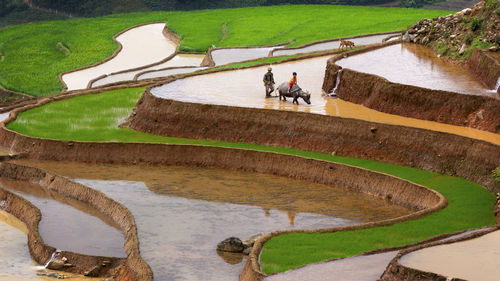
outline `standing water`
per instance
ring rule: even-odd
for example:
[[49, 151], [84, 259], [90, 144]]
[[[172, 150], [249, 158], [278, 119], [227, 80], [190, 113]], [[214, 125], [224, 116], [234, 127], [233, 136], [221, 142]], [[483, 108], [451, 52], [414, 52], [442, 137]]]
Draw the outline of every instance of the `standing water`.
[[96, 211], [79, 201], [69, 199], [50, 191], [45, 190], [36, 184], [18, 181], [8, 180], [0, 178], [0, 187], [10, 191], [26, 199], [41, 211], [42, 218], [39, 224], [39, 231], [41, 236], [45, 243], [58, 249], [91, 255], [121, 257], [127, 257], [123, 249], [124, 241], [123, 235], [116, 227], [111, 220], [101, 216]]
[[[298, 83], [302, 89], [311, 91], [311, 106], [299, 99], [300, 105], [295, 105], [290, 101], [281, 101], [271, 98], [265, 98], [265, 90], [262, 84], [262, 77], [267, 71], [267, 66], [193, 76], [175, 81], [164, 85], [152, 88], [151, 93], [160, 98], [189, 102], [270, 109], [298, 111], [358, 119], [382, 123], [406, 126], [450, 133], [500, 144], [500, 135], [475, 129], [404, 117], [380, 112], [355, 104], [322, 96], [322, 86], [327, 60], [332, 56], [323, 56], [314, 58], [278, 64], [272, 66], [275, 80], [278, 86], [282, 81], [289, 81], [293, 71], [298, 73]], [[426, 58], [422, 58], [413, 62], [403, 63], [405, 67], [412, 68], [412, 64], [416, 64], [415, 68], [430, 72], [433, 68]], [[395, 56], [399, 53], [407, 53], [405, 45], [394, 45], [390, 49], [382, 48], [386, 56]], [[475, 81], [473, 84], [478, 86], [480, 91], [489, 91]], [[451, 79], [446, 82], [441, 81], [440, 83], [455, 84], [455, 80]], [[366, 62], [364, 64], [375, 64]]]
[[270, 175], [214, 169], [176, 167], [97, 165], [72, 163], [24, 161], [25, 165], [36, 166], [76, 179], [81, 183], [98, 190], [126, 206], [133, 214], [138, 226], [141, 254], [152, 269], [156, 280], [237, 280], [245, 261], [245, 256], [237, 254], [228, 254], [217, 253], [216, 248], [217, 243], [231, 236], [245, 238], [260, 233], [265, 233], [280, 229], [297, 229], [330, 227], [376, 221], [408, 214], [410, 210], [386, 202], [371, 196], [329, 186]]

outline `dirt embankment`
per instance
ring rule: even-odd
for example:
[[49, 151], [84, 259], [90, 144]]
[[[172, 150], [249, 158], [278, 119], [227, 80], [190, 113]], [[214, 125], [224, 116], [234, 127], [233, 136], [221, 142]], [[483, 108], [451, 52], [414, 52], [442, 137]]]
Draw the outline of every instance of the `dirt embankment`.
[[[472, 51], [471, 57], [467, 60], [466, 67], [480, 80], [487, 85], [490, 89], [495, 89], [500, 78], [500, 53], [498, 53], [479, 51], [477, 48]], [[497, 93], [500, 97], [500, 86], [497, 90]]]
[[[3, 178], [22, 181], [34, 182], [44, 188], [64, 197], [82, 202], [89, 205], [102, 215], [111, 219], [115, 224], [119, 226], [125, 237], [124, 249], [128, 256], [127, 259], [119, 258], [91, 256], [66, 251], [62, 251], [62, 256], [66, 257], [73, 266], [65, 268], [65, 271], [82, 274], [99, 266], [97, 271], [100, 277], [113, 277], [119, 281], [144, 280], [152, 280], [152, 274], [150, 268], [140, 257], [138, 244], [137, 229], [132, 214], [123, 206], [99, 192], [69, 180], [36, 168], [28, 167], [7, 163], [0, 163], [0, 174]], [[0, 207], [20, 219], [28, 227], [28, 246], [32, 257], [38, 264], [45, 264], [56, 249], [44, 243], [38, 231], [38, 225], [41, 219], [41, 214], [39, 210], [27, 201], [7, 191], [0, 189]]]
[[[479, 129], [496, 133], [500, 133], [500, 100], [487, 97], [461, 94], [438, 90], [434, 90], [391, 82], [380, 76], [359, 72], [348, 69], [343, 69], [340, 80], [340, 85], [337, 91], [337, 96], [344, 100], [362, 105], [382, 112], [414, 118]], [[334, 63], [344, 56], [336, 56], [328, 61], [323, 86], [323, 91], [330, 92], [335, 86], [339, 67]]]
[[359, 120], [296, 112], [187, 103], [158, 98], [146, 91], [137, 104], [135, 109], [128, 121], [128, 126], [136, 130], [152, 133], [157, 135], [249, 143], [293, 148], [387, 162], [453, 175], [458, 175], [479, 183], [494, 191], [500, 190], [500, 183], [494, 181], [491, 171], [500, 165], [500, 149], [496, 145], [455, 135], [414, 128], [368, 122]]

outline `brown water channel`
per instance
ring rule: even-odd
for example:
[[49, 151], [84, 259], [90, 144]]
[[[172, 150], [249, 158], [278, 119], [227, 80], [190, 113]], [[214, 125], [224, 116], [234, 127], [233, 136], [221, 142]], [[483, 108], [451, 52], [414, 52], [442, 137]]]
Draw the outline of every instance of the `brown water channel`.
[[245, 238], [259, 233], [282, 229], [309, 229], [354, 224], [396, 217], [411, 213], [408, 209], [390, 204], [385, 201], [363, 194], [323, 185], [270, 175], [207, 168], [103, 165], [53, 162], [39, 162], [23, 160], [23, 164], [39, 167], [75, 179], [79, 182], [104, 193], [127, 207], [133, 214], [138, 225], [141, 254], [148, 264], [152, 267], [156, 280], [237, 280], [244, 263], [244, 256], [235, 254], [229, 255], [218, 254], [215, 249], [217, 243], [230, 236]]
[[471, 75], [469, 71], [457, 65], [437, 57], [433, 51], [419, 44], [397, 44], [372, 51], [356, 55], [337, 61], [336, 64], [346, 68], [361, 72], [379, 75], [393, 82], [433, 89], [449, 91], [465, 94], [490, 96], [497, 98], [496, 91], [489, 89]]
[[[200, 75], [178, 80], [152, 89], [151, 93], [157, 97], [189, 102], [272, 109], [298, 111], [365, 120], [382, 123], [413, 127], [436, 131], [440, 131], [488, 141], [500, 145], [500, 135], [475, 129], [404, 117], [380, 112], [355, 104], [338, 99], [323, 96], [322, 87], [327, 61], [331, 56], [314, 58], [273, 65], [274, 78], [277, 85], [290, 79], [292, 72], [298, 72], [298, 83], [302, 88], [311, 92], [311, 106], [299, 99], [300, 105], [293, 105], [291, 98], [286, 101], [280, 101], [276, 98], [264, 98], [265, 94], [262, 78], [266, 72], [267, 66]], [[413, 63], [419, 68], [431, 67], [432, 65], [427, 62], [425, 57]], [[380, 50], [387, 51], [387, 56], [392, 56], [391, 50], [399, 52], [406, 47], [398, 44], [391, 49], [384, 48]], [[450, 79], [447, 83], [451, 84], [456, 83]], [[482, 90], [486, 91], [481, 85], [476, 83]]]
[[122, 257], [127, 257], [123, 249], [124, 239], [123, 234], [114, 226], [112, 222], [104, 217], [100, 217], [98, 213], [84, 204], [78, 201], [65, 198], [53, 192], [48, 191], [33, 183], [9, 180], [0, 178], [0, 187], [10, 191], [24, 198], [29, 201], [41, 211], [42, 218], [39, 225], [39, 232], [45, 243], [59, 249], [83, 254], [103, 256]]

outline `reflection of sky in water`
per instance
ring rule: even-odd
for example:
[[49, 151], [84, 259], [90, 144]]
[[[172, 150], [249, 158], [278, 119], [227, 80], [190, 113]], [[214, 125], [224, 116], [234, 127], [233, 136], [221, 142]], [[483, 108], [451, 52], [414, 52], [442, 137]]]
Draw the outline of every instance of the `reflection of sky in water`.
[[500, 270], [500, 262], [497, 260], [500, 253], [500, 231], [496, 231], [474, 239], [451, 244], [441, 245], [422, 249], [403, 256], [399, 262], [403, 265], [421, 270], [433, 272], [447, 276], [452, 276], [468, 280], [494, 281], [499, 280]]
[[393, 82], [428, 88], [456, 92], [466, 94], [484, 95], [493, 96], [490, 90], [479, 82], [465, 69], [454, 64], [439, 58], [430, 50], [419, 45], [409, 44], [402, 45], [398, 44], [383, 48], [350, 57], [337, 61], [340, 66], [362, 72], [374, 74], [381, 76]]
[[[118, 230], [96, 217], [67, 204], [58, 201], [45, 194], [43, 196], [38, 193], [30, 193], [29, 186], [33, 186], [33, 190], [38, 189], [35, 185], [22, 183], [15, 181], [1, 181], [0, 186], [12, 192], [29, 201], [41, 211], [42, 217], [39, 226], [39, 232], [45, 243], [58, 249], [76, 252], [83, 254], [104, 256], [127, 257], [123, 249], [124, 239], [123, 234]], [[19, 186], [28, 186], [20, 191]]]
[[[123, 81], [133, 80], [136, 75], [143, 72], [157, 70], [167, 68], [186, 66], [200, 66], [203, 59], [204, 55], [178, 54], [171, 59], [163, 63], [152, 66], [134, 70], [128, 71], [123, 73], [110, 75], [104, 78], [95, 81], [91, 86], [94, 87], [101, 86], [107, 84]], [[171, 73], [167, 73], [154, 77], [160, 77], [175, 74], [177, 73], [173, 72]], [[177, 74], [178, 73], [183, 73], [198, 70], [194, 68], [189, 71], [185, 70], [183, 72], [178, 70]]]
[[1, 113], [0, 116], [0, 122], [1, 122], [8, 118], [10, 113], [11, 112], [6, 112], [8, 113]]
[[[293, 55], [294, 54], [306, 53], [320, 51], [335, 49], [339, 48], [340, 43], [339, 39], [334, 41], [332, 41], [314, 44], [313, 45], [297, 49], [287, 49], [285, 48], [276, 50], [273, 52], [273, 56]], [[356, 46], [366, 45], [370, 44], [379, 43], [386, 37], [390, 36], [390, 34], [386, 34], [382, 35], [378, 35], [359, 37], [360, 38], [345, 39], [354, 42]]]
[[212, 58], [216, 66], [217, 65], [223, 65], [235, 62], [238, 62], [266, 57], [267, 57], [270, 51], [276, 47], [266, 47], [260, 48], [256, 47], [254, 48], [237, 48], [217, 49], [211, 52]]
[[0, 210], [0, 261], [1, 265], [0, 276], [0, 280], [35, 280], [35, 273], [33, 269], [34, 265], [29, 255], [29, 250], [27, 244], [27, 239], [26, 234], [14, 226], [19, 223], [16, 219], [4, 212]]
[[[115, 200], [125, 205], [133, 214], [138, 225], [141, 253], [146, 262], [152, 267], [156, 280], [236, 280], [242, 269], [244, 261], [236, 265], [227, 264], [217, 254], [215, 248], [217, 243], [231, 236], [245, 238], [261, 232], [270, 232], [277, 229], [291, 228], [288, 213], [277, 210], [269, 210], [269, 217], [261, 207], [189, 199], [178, 197], [161, 195], [151, 192], [143, 182], [117, 181], [77, 180], [81, 183], [103, 192]], [[305, 213], [295, 214], [294, 221], [296, 228], [313, 228], [356, 223], [352, 221], [320, 215]]]

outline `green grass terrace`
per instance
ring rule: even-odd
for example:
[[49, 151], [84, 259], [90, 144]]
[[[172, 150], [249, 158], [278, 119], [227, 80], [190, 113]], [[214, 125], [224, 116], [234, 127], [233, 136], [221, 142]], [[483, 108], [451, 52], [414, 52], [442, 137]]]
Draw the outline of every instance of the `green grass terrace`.
[[419, 219], [382, 227], [342, 232], [315, 234], [296, 233], [277, 236], [265, 243], [261, 256], [261, 263], [265, 273], [281, 272], [304, 265], [332, 258], [346, 257], [375, 249], [410, 244], [443, 233], [448, 233], [495, 224], [495, 219], [492, 211], [495, 200], [494, 196], [478, 184], [457, 177], [447, 176], [422, 170], [379, 162], [285, 148], [236, 143], [163, 137], [139, 132], [118, 127], [131, 112], [136, 102], [145, 89], [133, 88], [86, 95], [55, 102], [21, 113], [16, 121], [8, 124], [8, 128], [26, 135], [57, 140], [139, 142], [194, 144], [268, 151], [305, 157], [352, 165], [396, 176], [436, 190], [447, 198], [449, 205], [445, 209]]
[[169, 28], [183, 38], [178, 51], [203, 53], [213, 45], [218, 47], [233, 46], [262, 46], [290, 42], [292, 47], [318, 40], [405, 29], [420, 19], [447, 15], [449, 11], [414, 9], [319, 5], [285, 5], [280, 6], [177, 12], [159, 12], [119, 14], [96, 18], [83, 18], [32, 23], [5, 27], [0, 30], [0, 87], [34, 96], [42, 96], [59, 92], [63, 88], [56, 75], [72, 70], [97, 63], [112, 55], [119, 45], [111, 39], [114, 35], [126, 29], [139, 24], [155, 22], [167, 22]]

